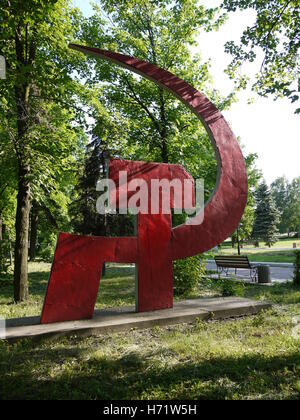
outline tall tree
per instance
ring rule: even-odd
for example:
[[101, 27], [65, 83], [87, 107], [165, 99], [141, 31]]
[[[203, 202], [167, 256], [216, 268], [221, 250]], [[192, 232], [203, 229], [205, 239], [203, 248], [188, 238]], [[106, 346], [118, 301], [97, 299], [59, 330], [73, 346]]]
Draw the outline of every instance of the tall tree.
[[281, 233], [300, 232], [300, 177], [296, 178], [290, 182], [284, 177], [278, 177], [271, 185], [271, 190], [276, 206], [279, 211], [280, 215], [279, 232]]
[[33, 202], [31, 206], [30, 223], [30, 240], [29, 253], [29, 257], [30, 261], [34, 261], [36, 257], [36, 248], [38, 233], [38, 225], [39, 211], [38, 206], [36, 202]]
[[[262, 172], [257, 168], [256, 163], [258, 158], [257, 154], [250, 153], [249, 155], [245, 157], [245, 161], [247, 170], [248, 180], [248, 195], [247, 204], [242, 218], [239, 227], [239, 239], [242, 241], [246, 241], [250, 239], [252, 233], [254, 220], [255, 208], [255, 195], [258, 185], [262, 178]], [[237, 241], [237, 230], [232, 236], [232, 246], [234, 247]]]
[[[261, 96], [267, 96], [271, 94], [276, 98], [284, 96], [288, 97], [291, 101], [299, 103], [299, 96], [300, 86], [299, 75], [300, 67], [299, 58], [300, 36], [300, 7], [299, 0], [224, 0], [222, 6], [227, 11], [246, 10], [251, 9], [256, 12], [256, 20], [253, 26], [245, 28], [239, 44], [232, 41], [226, 43], [225, 48], [228, 53], [232, 54], [233, 59], [228, 69], [229, 75], [237, 81], [239, 85], [245, 87], [248, 79], [246, 75], [242, 75], [240, 71], [241, 65], [245, 62], [252, 62], [256, 59], [258, 50], [263, 51], [263, 59], [260, 66], [253, 89]], [[300, 108], [296, 108], [296, 113], [300, 113]]]
[[290, 185], [290, 202], [289, 223], [289, 230], [292, 232], [297, 232], [299, 238], [300, 234], [300, 177], [298, 177], [293, 180]]
[[289, 232], [289, 219], [290, 203], [289, 184], [288, 180], [284, 177], [278, 177], [271, 185], [271, 190], [274, 201], [277, 208], [280, 214], [280, 222], [278, 226], [280, 233], [284, 233]]
[[[79, 59], [68, 52], [67, 43], [73, 39], [73, 33], [76, 28], [76, 20], [68, 0], [33, 0], [27, 1], [17, 0], [1, 1], [0, 11], [1, 32], [0, 37], [0, 54], [5, 56], [7, 65], [7, 79], [0, 82], [0, 99], [1, 115], [5, 116], [6, 135], [10, 138], [13, 146], [17, 165], [17, 195], [15, 255], [14, 268], [14, 295], [15, 301], [21, 301], [26, 299], [28, 295], [28, 277], [27, 272], [29, 219], [33, 168], [37, 172], [51, 171], [50, 154], [42, 150], [49, 147], [46, 142], [49, 137], [43, 136], [47, 131], [54, 132], [53, 141], [55, 137], [55, 130], [51, 130], [47, 113], [55, 111], [47, 106], [54, 99], [59, 106], [56, 110], [57, 114], [66, 116], [71, 103], [75, 101], [75, 84], [70, 75], [72, 67], [70, 57], [78, 62]], [[59, 127], [59, 120], [53, 123], [53, 127]], [[56, 144], [51, 143], [55, 150]], [[39, 155], [39, 162], [35, 160]]]
[[263, 240], [270, 248], [277, 240], [277, 235], [278, 231], [277, 227], [279, 219], [279, 214], [277, 210], [271, 193], [266, 183], [262, 182], [259, 186], [256, 193], [256, 205], [254, 223], [252, 234], [252, 236], [256, 241]]
[[[94, 87], [106, 108], [106, 114], [94, 111], [94, 116], [97, 122], [95, 132], [115, 155], [131, 159], [183, 164], [195, 178], [204, 178], [206, 182], [206, 193], [208, 197], [216, 182], [216, 163], [213, 150], [206, 133], [196, 117], [170, 94], [148, 81], [103, 61], [89, 58], [92, 67], [87, 83]], [[219, 26], [224, 21], [215, 17], [217, 11], [200, 6], [196, 0], [174, 1], [169, 0], [161, 1], [137, 0], [120, 2], [109, 0], [103, 0], [100, 7], [96, 7], [94, 16], [86, 20], [81, 32], [82, 39], [86, 44], [114, 50], [146, 60], [172, 72], [188, 81], [197, 88], [203, 91], [221, 108], [228, 106], [233, 97], [223, 98], [212, 88], [207, 62], [202, 62], [200, 56], [191, 54], [191, 47], [196, 47], [196, 38], [200, 29], [210, 30]]]
[[16, 189], [17, 189], [17, 180], [16, 161], [13, 147], [5, 129], [5, 116], [0, 111], [0, 243], [0, 252], [2, 255], [2, 267], [7, 267], [7, 258], [10, 257], [10, 264], [12, 261], [12, 241], [15, 239], [14, 230]]

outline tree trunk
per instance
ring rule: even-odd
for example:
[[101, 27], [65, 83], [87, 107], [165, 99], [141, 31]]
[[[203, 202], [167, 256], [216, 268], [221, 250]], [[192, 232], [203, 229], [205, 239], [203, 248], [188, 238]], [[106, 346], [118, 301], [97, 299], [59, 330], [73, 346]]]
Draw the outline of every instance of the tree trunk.
[[29, 104], [30, 92], [33, 74], [33, 65], [36, 53], [36, 35], [37, 31], [34, 26], [31, 30], [31, 36], [28, 38], [29, 29], [29, 25], [25, 24], [25, 28], [18, 24], [15, 29], [15, 50], [17, 62], [16, 67], [16, 76], [14, 89], [17, 113], [17, 129], [18, 133], [15, 145], [16, 153], [18, 160], [18, 184], [17, 207], [15, 228], [16, 232], [14, 268], [14, 298], [16, 302], [23, 301], [28, 298], [28, 238], [30, 205], [30, 148], [26, 137], [30, 120], [29, 115], [30, 109]]
[[3, 223], [2, 218], [0, 213], [0, 241], [4, 240], [3, 239]]
[[231, 245], [233, 249], [235, 246], [235, 239], [232, 235], [231, 240]]
[[104, 261], [102, 268], [101, 278], [102, 276], [103, 278], [106, 274], [106, 264]]
[[14, 266], [14, 298], [16, 302], [25, 301], [28, 297], [28, 231], [30, 207], [30, 184], [29, 179], [30, 169], [29, 165], [24, 165], [26, 166], [19, 165], [19, 177], [18, 188], [17, 203], [16, 222], [15, 226], [16, 230], [15, 255]]
[[161, 149], [162, 155], [161, 153], [163, 163], [168, 163], [169, 159], [168, 153], [167, 136], [167, 123], [165, 107], [165, 102], [162, 88], [159, 88], [160, 102], [160, 119], [161, 129], [160, 133], [162, 145], [161, 144]]
[[10, 261], [10, 265], [11, 267], [13, 263], [13, 259], [12, 244], [10, 238], [9, 239], [9, 255]]
[[30, 250], [29, 257], [30, 261], [34, 261], [36, 257], [36, 246], [37, 242], [38, 222], [38, 209], [36, 203], [32, 204], [31, 215], [30, 222], [31, 220], [30, 239]]
[[168, 163], [169, 158], [168, 157], [168, 150], [165, 138], [163, 138], [162, 141], [162, 159], [163, 163]]

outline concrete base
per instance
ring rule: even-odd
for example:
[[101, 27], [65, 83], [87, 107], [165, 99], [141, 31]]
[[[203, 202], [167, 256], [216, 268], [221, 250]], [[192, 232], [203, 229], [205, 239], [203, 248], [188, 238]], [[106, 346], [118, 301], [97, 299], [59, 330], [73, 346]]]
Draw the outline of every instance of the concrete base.
[[121, 308], [110, 310], [105, 310], [95, 311], [93, 319], [89, 320], [64, 322], [64, 323], [45, 324], [41, 325], [39, 317], [35, 317], [12, 319], [1, 321], [0, 338], [10, 341], [16, 341], [21, 339], [30, 338], [39, 339], [48, 337], [55, 338], [61, 336], [79, 335], [84, 336], [97, 335], [136, 328], [149, 328], [158, 325], [162, 326], [167, 325], [191, 322], [197, 318], [204, 320], [215, 319], [222, 319], [254, 314], [271, 307], [270, 303], [254, 301], [248, 299], [235, 297], [229, 297], [227, 298], [212, 298], [187, 300], [174, 303], [175, 308], [142, 313], [135, 313], [133, 308]]

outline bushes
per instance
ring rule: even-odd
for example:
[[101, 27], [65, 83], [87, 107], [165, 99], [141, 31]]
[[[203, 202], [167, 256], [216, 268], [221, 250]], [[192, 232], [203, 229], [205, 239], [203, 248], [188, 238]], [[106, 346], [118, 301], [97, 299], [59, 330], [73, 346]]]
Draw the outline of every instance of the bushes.
[[[181, 296], [186, 295], [194, 290], [204, 278], [206, 273], [205, 266], [205, 261], [202, 255], [196, 256], [177, 261], [173, 263], [173, 273], [174, 295]], [[211, 280], [215, 286], [217, 285], [218, 292], [224, 297], [236, 296], [240, 297], [244, 296], [245, 286], [241, 283], [235, 281], [231, 279], [221, 279], [219, 280]]]
[[179, 260], [173, 263], [173, 275], [174, 295], [183, 295], [187, 294], [193, 290], [197, 286], [204, 276], [205, 272], [205, 266], [204, 257], [200, 255], [195, 256], [191, 257], [181, 260]]
[[229, 279], [220, 279], [222, 280], [218, 280], [218, 286], [219, 286], [222, 297], [226, 297], [235, 296], [242, 297], [244, 294], [244, 290], [245, 286], [241, 283], [236, 282], [235, 280]]
[[295, 250], [295, 254], [294, 271], [294, 284], [298, 286], [300, 286], [300, 252], [298, 249], [296, 252]]
[[46, 238], [42, 241], [41, 240], [40, 248], [38, 252], [38, 257], [42, 259], [45, 262], [52, 262], [54, 255], [56, 247], [57, 241], [57, 233], [53, 233]]

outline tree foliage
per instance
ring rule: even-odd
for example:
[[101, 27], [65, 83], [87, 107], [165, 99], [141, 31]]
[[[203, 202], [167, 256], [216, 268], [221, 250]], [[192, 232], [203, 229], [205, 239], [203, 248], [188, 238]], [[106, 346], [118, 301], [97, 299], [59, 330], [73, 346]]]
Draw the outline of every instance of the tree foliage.
[[[248, 181], [248, 193], [247, 204], [239, 226], [239, 239], [242, 241], [246, 241], [250, 239], [252, 233], [254, 220], [255, 210], [255, 195], [259, 182], [261, 181], [262, 175], [261, 171], [257, 168], [256, 164], [257, 158], [257, 154], [251, 153], [245, 157], [245, 162], [247, 171]], [[237, 241], [237, 231], [232, 236], [232, 245], [234, 246]]]
[[278, 177], [271, 185], [271, 190], [276, 206], [279, 211], [280, 215], [279, 232], [281, 233], [300, 232], [300, 177], [296, 178], [290, 182], [284, 177]]
[[[129, 159], [175, 163], [182, 163], [195, 178], [205, 178], [207, 197], [216, 183], [216, 160], [206, 132], [195, 116], [173, 96], [154, 84], [131, 73], [106, 62], [89, 58], [91, 69], [87, 83], [97, 89], [100, 100], [107, 112], [99, 114], [95, 109], [90, 110], [96, 120], [95, 134], [104, 142], [113, 155]], [[121, 2], [103, 0], [100, 7], [96, 7], [94, 15], [85, 21], [80, 36], [86, 44], [96, 46], [134, 56], [153, 63], [180, 76], [205, 93], [222, 109], [230, 103], [233, 97], [223, 98], [212, 88], [207, 63], [202, 61], [199, 55], [191, 55], [191, 47], [196, 45], [196, 37], [200, 28], [210, 30], [222, 24], [222, 19], [215, 18], [216, 10], [206, 9], [194, 0], [178, 1], [161, 1], [137, 0]]]
[[174, 295], [180, 296], [188, 294], [194, 290], [199, 284], [204, 277], [205, 273], [205, 261], [203, 256], [198, 255], [184, 259], [175, 261], [173, 264], [173, 275]]
[[79, 85], [71, 74], [74, 67], [80, 65], [81, 58], [69, 51], [68, 42], [72, 40], [74, 32], [78, 26], [74, 12], [68, 0], [33, 0], [27, 1], [12, 0], [1, 2], [0, 15], [1, 28], [0, 41], [0, 54], [6, 58], [7, 68], [6, 79], [0, 81], [0, 136], [5, 139], [6, 148], [5, 156], [13, 166], [14, 186], [17, 191], [15, 254], [15, 283], [15, 301], [26, 299], [28, 294], [27, 265], [29, 220], [30, 206], [32, 196], [37, 201], [45, 201], [45, 197], [49, 197], [74, 162], [74, 152], [78, 143], [78, 134], [70, 122], [74, 119], [77, 93]]
[[258, 241], [261, 240], [265, 242], [269, 246], [273, 245], [277, 240], [277, 236], [278, 230], [277, 228], [279, 216], [278, 210], [276, 209], [274, 201], [271, 193], [266, 183], [262, 182], [259, 186], [256, 193], [256, 201], [255, 216], [252, 234], [252, 237]]
[[[15, 301], [25, 300], [28, 293], [27, 267], [28, 243], [30, 239], [30, 256], [33, 260], [37, 253], [45, 259], [52, 259], [58, 230], [97, 235], [128, 235], [132, 227], [132, 219], [128, 216], [96, 215], [96, 181], [105, 174], [102, 172], [104, 155], [137, 160], [177, 163], [184, 165], [194, 178], [204, 178], [206, 199], [212, 193], [216, 182], [217, 166], [214, 152], [205, 129], [194, 115], [172, 95], [150, 82], [104, 61], [86, 57], [67, 48], [69, 42], [79, 42], [135, 56], [155, 64], [178, 75], [206, 94], [221, 110], [227, 108], [233, 100], [233, 93], [224, 99], [213, 87], [208, 63], [201, 60], [201, 56], [192, 53], [200, 28], [209, 31], [217, 28], [225, 21], [216, 9], [203, 7], [195, 0], [128, 0], [124, 1], [104, 0], [96, 4], [93, 16], [84, 19], [78, 9], [74, 9], [70, 0], [1, 0], [0, 17], [0, 54], [6, 57], [7, 69], [6, 80], [0, 80], [0, 234], [10, 244], [15, 240]], [[250, 176], [255, 178], [254, 157], [250, 155], [246, 159]], [[248, 221], [251, 217], [246, 216], [245, 231], [249, 231]]]
[[[300, 67], [299, 58], [300, 36], [300, 7], [299, 0], [224, 0], [222, 5], [225, 10], [234, 12], [238, 9], [243, 10], [253, 9], [256, 13], [256, 21], [252, 27], [247, 27], [244, 31], [239, 44], [232, 41], [226, 43], [225, 48], [228, 53], [232, 54], [233, 59], [228, 69], [229, 75], [237, 81], [239, 85], [245, 87], [247, 84], [247, 76], [240, 74], [239, 70], [244, 62], [252, 62], [256, 59], [259, 50], [263, 52], [263, 58], [259, 72], [256, 75], [256, 80], [252, 88], [260, 95], [265, 96], [272, 94], [276, 98], [284, 96], [289, 98], [292, 102], [299, 103], [299, 93], [300, 89], [299, 74]], [[296, 108], [296, 113], [300, 113], [300, 108]]]
[[107, 177], [107, 152], [102, 140], [93, 135], [92, 141], [87, 145], [84, 159], [80, 166], [80, 170], [78, 182], [74, 191], [70, 208], [73, 230], [78, 233], [86, 235], [103, 236], [132, 236], [134, 233], [134, 216], [117, 214], [99, 214], [96, 209], [96, 205], [99, 194], [96, 190], [97, 181]]

